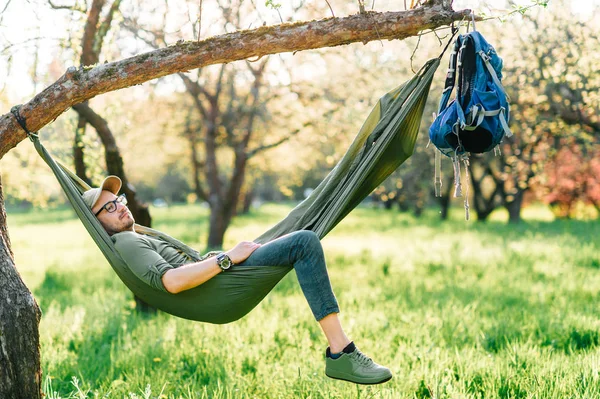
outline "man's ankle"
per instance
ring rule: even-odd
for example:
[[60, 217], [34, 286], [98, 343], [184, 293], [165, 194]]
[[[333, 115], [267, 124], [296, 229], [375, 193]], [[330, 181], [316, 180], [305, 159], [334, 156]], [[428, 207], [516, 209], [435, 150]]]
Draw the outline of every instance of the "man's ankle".
[[356, 348], [356, 347], [353, 341], [352, 341], [340, 350], [336, 351], [331, 349], [331, 347], [328, 347], [326, 351], [326, 356], [335, 359], [339, 358], [343, 353], [352, 353]]

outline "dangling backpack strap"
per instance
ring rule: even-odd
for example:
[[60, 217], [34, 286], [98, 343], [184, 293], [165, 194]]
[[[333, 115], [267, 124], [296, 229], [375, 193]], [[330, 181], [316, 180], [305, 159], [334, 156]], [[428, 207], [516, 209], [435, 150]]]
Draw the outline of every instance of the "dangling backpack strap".
[[[442, 153], [434, 144], [433, 148], [434, 152], [434, 189], [435, 197], [442, 197], [441, 190], [442, 186], [441, 163], [441, 157]], [[433, 122], [437, 118], [435, 113], [432, 114]], [[428, 143], [427, 148], [431, 143], [431, 139]]]
[[467, 154], [463, 154], [461, 157], [464, 165], [465, 171], [466, 188], [464, 197], [465, 219], [468, 221], [470, 218], [469, 192], [470, 183], [469, 164], [469, 158]]
[[494, 148], [494, 156], [496, 156], [496, 157], [501, 155], [501, 151], [499, 145], [496, 145]]
[[455, 198], [463, 196], [462, 195], [461, 173], [460, 160], [458, 154], [454, 154], [452, 157], [453, 166], [454, 172], [454, 179], [455, 189], [454, 196]]
[[441, 151], [434, 146], [435, 156], [434, 162], [435, 168], [434, 184], [435, 192], [435, 197], [440, 197], [442, 196], [441, 192], [442, 186], [441, 163]]
[[444, 90], [443, 91], [438, 110], [438, 114], [442, 112], [446, 108], [453, 89], [454, 89], [455, 85], [457, 66], [458, 54], [461, 44], [461, 36], [459, 35], [455, 41], [452, 51], [449, 58], [449, 66], [446, 77]]

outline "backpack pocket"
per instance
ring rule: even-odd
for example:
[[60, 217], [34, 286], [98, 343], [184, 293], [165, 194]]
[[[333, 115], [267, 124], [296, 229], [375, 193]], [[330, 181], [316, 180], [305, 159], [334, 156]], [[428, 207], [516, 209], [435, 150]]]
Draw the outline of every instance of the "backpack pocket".
[[457, 103], [456, 100], [452, 100], [448, 106], [442, 111], [437, 116], [429, 130], [429, 136], [432, 143], [443, 153], [448, 156], [454, 153], [458, 145], [458, 141], [454, 132], [453, 131], [453, 126], [458, 123]]

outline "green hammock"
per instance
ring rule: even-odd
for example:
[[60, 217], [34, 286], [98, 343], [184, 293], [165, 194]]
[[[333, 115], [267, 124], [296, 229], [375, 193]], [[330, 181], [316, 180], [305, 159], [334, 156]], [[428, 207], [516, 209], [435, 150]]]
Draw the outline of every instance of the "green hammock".
[[[297, 230], [313, 230], [321, 239], [379, 185], [390, 174], [412, 154], [432, 79], [440, 61], [437, 57], [428, 61], [415, 76], [405, 83], [382, 97], [372, 111], [345, 155], [318, 187], [284, 219], [262, 235], [255, 241], [263, 243]], [[172, 294], [154, 289], [137, 278], [129, 269], [116, 250], [110, 237], [81, 198], [81, 194], [90, 187], [66, 168], [51, 157], [35, 135], [30, 135], [36, 149], [53, 171], [78, 216], [91, 236], [119, 277], [132, 292], [150, 305], [176, 316], [188, 319], [218, 324], [222, 324], [238, 320], [252, 310], [292, 268], [276, 266], [238, 267], [216, 276], [198, 287], [176, 294]], [[136, 232], [153, 236], [165, 240], [195, 260], [203, 259], [198, 252], [169, 236], [155, 230], [136, 225]]]

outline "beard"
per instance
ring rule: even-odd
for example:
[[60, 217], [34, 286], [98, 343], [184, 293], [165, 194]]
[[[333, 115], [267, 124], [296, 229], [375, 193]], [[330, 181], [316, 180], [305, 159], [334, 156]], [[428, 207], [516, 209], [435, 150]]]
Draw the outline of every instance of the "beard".
[[119, 233], [125, 231], [130, 231], [135, 222], [133, 218], [133, 217], [124, 220], [117, 226], [108, 226], [103, 223], [101, 223], [109, 235], [111, 236], [117, 233]]

